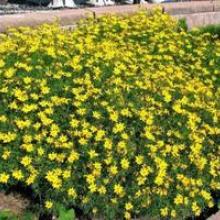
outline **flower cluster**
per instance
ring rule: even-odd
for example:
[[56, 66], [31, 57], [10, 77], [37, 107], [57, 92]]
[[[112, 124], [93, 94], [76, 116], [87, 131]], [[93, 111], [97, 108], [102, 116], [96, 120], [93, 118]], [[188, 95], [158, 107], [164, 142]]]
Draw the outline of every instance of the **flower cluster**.
[[173, 219], [190, 215], [199, 215], [204, 208], [213, 206], [212, 191], [220, 190], [220, 43], [207, 34], [201, 35], [180, 30], [175, 19], [157, 10], [153, 12], [142, 11], [133, 15], [121, 17], [111, 15], [83, 21], [73, 30], [63, 30], [57, 25], [44, 25], [35, 29], [27, 28], [12, 29], [6, 34], [0, 34], [0, 185], [1, 189], [19, 184], [31, 188], [36, 195], [41, 194], [45, 209], [53, 210], [54, 204], [59, 202], [67, 206], [76, 206], [90, 215], [101, 216], [107, 219], [128, 219], [138, 216], [152, 216]]

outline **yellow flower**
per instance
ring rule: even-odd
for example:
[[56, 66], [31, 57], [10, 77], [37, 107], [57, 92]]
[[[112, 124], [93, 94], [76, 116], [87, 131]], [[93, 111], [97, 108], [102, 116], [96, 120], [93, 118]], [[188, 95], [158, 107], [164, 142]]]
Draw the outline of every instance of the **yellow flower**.
[[119, 195], [117, 196], [122, 196], [124, 193], [123, 187], [119, 184], [115, 184], [117, 185], [114, 185], [114, 190], [115, 194]]
[[112, 175], [116, 175], [118, 173], [118, 169], [117, 166], [114, 165], [110, 167], [110, 172]]
[[69, 170], [65, 170], [65, 172], [64, 170], [62, 174], [64, 179], [70, 178], [71, 176], [71, 171]]
[[117, 199], [116, 198], [112, 198], [111, 201], [113, 204], [117, 204]]
[[45, 177], [46, 180], [50, 183], [51, 183], [52, 187], [55, 189], [60, 189], [62, 186], [62, 181], [59, 176], [63, 173], [61, 172], [63, 171], [59, 170], [55, 169], [57, 170], [48, 171]]
[[95, 177], [91, 174], [89, 174], [84, 177], [86, 177], [86, 181], [90, 184], [91, 184], [95, 182]]
[[48, 200], [48, 201], [45, 202], [45, 208], [50, 209], [53, 207], [53, 202]]
[[75, 199], [77, 196], [77, 194], [74, 188], [69, 188], [67, 193], [69, 194], [67, 195]]
[[6, 160], [10, 157], [11, 153], [11, 151], [7, 150], [5, 150], [2, 155], [2, 157], [5, 161]]
[[125, 204], [125, 209], [128, 211], [134, 208], [133, 207], [133, 206], [131, 202], [129, 202]]
[[202, 189], [201, 194], [204, 198], [204, 199], [208, 201], [212, 201], [212, 197], [210, 193], [204, 190], [203, 191]]
[[142, 167], [140, 171], [140, 175], [144, 177], [148, 176], [151, 170], [149, 167], [143, 166]]
[[95, 215], [98, 211], [98, 209], [97, 208], [93, 208], [92, 211]]
[[214, 206], [214, 202], [213, 201], [209, 201], [208, 203], [208, 207], [211, 208]]
[[164, 180], [165, 179], [161, 176], [159, 175], [155, 178], [154, 183], [159, 186], [163, 184]]
[[29, 120], [23, 120], [25, 121], [21, 120], [15, 120], [15, 122], [18, 127], [18, 128], [22, 129], [30, 127], [31, 123], [31, 121]]
[[172, 210], [171, 213], [171, 217], [175, 218], [177, 214], [175, 210]]
[[95, 150], [90, 150], [88, 153], [91, 159], [92, 159], [98, 156], [98, 152], [97, 154]]
[[1, 58], [0, 61], [0, 68], [4, 67], [5, 63]]
[[12, 176], [17, 180], [19, 180], [23, 179], [24, 175], [23, 177], [23, 174], [21, 170], [16, 170], [12, 172]]
[[57, 158], [57, 154], [53, 152], [48, 154], [48, 158], [52, 161], [56, 159]]
[[41, 147], [40, 146], [37, 150], [38, 155], [41, 156], [44, 154], [44, 149]]
[[101, 141], [105, 135], [105, 131], [103, 130], [98, 130], [95, 138], [96, 141]]
[[139, 155], [135, 157], [135, 160], [138, 165], [139, 165], [143, 164], [144, 158], [142, 155]]
[[0, 183], [7, 183], [9, 179], [10, 176], [4, 172], [5, 173], [1, 173], [0, 176]]
[[41, 93], [44, 94], [48, 94], [50, 92], [50, 88], [46, 86], [42, 86], [44, 87], [41, 87]]
[[183, 111], [180, 104], [176, 103], [173, 105], [173, 110], [176, 112], [181, 114]]
[[124, 158], [125, 159], [122, 159], [120, 163], [123, 169], [127, 170], [129, 167], [129, 161], [128, 160]]
[[197, 216], [199, 216], [201, 212], [201, 209], [196, 202], [193, 202], [192, 205], [192, 209], [193, 213]]
[[110, 114], [110, 120], [114, 121], [115, 122], [119, 121], [118, 120], [118, 116], [119, 118], [118, 113], [114, 112]]
[[32, 82], [32, 78], [30, 77], [26, 77], [23, 79], [25, 84], [28, 84]]
[[107, 192], [106, 187], [102, 186], [100, 187], [98, 187], [98, 192], [102, 195], [106, 194], [106, 190]]
[[118, 133], [123, 131], [125, 127], [123, 123], [117, 123], [113, 128], [113, 133]]
[[73, 162], [78, 160], [79, 159], [79, 155], [76, 151], [72, 150], [72, 152], [70, 154], [68, 158], [68, 162], [70, 163], [74, 163]]
[[93, 117], [97, 119], [100, 119], [101, 118], [101, 114], [99, 112], [95, 111], [93, 113]]
[[27, 91], [23, 91], [19, 89], [14, 89], [14, 95], [19, 101], [23, 102], [28, 100], [28, 96], [26, 92]]
[[122, 139], [127, 140], [129, 139], [128, 133], [127, 135], [124, 131], [121, 135]]
[[108, 139], [106, 139], [104, 144], [104, 148], [107, 148], [105, 149], [111, 150], [112, 148], [112, 141]]
[[26, 156], [24, 156], [21, 160], [21, 164], [25, 166], [27, 166], [31, 164], [32, 160], [30, 157]]
[[0, 115], [0, 122], [6, 122], [7, 121], [7, 117], [4, 115]]
[[32, 153], [34, 149], [33, 144], [29, 143], [25, 144], [22, 144], [21, 147], [23, 149], [30, 153], [31, 151]]
[[172, 99], [172, 97], [168, 91], [163, 91], [162, 93], [164, 97], [165, 102], [170, 102]]
[[160, 210], [161, 216], [165, 217], [168, 216], [168, 208], [166, 206], [165, 208], [161, 208]]
[[183, 204], [184, 200], [183, 196], [179, 194], [175, 197], [174, 202], [177, 206], [178, 205]]
[[126, 211], [124, 215], [124, 218], [127, 219], [131, 219], [131, 214], [130, 213]]
[[147, 139], [154, 141], [155, 139], [154, 135], [150, 132], [148, 131], [146, 131], [145, 134], [144, 134]]
[[26, 184], [29, 185], [33, 184], [36, 178], [36, 174], [31, 174], [26, 180]]
[[97, 185], [93, 183], [91, 184], [90, 184], [88, 188], [89, 188], [90, 192], [92, 192], [93, 193], [97, 191]]

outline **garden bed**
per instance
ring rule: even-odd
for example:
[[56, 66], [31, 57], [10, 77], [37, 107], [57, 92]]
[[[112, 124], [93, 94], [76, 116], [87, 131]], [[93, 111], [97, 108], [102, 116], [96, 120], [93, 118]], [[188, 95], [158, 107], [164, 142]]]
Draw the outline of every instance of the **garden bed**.
[[85, 216], [89, 219], [129, 219], [136, 218], [177, 219], [204, 216], [208, 217], [206, 210], [217, 210], [220, 186], [220, 150], [219, 146], [220, 124], [220, 80], [220, 40], [208, 33], [202, 33], [198, 30], [191, 32], [187, 31], [180, 26], [177, 20], [160, 10], [132, 12], [129, 16], [101, 16], [101, 11], [96, 9], [96, 15], [78, 23], [73, 30], [64, 30], [57, 24], [50, 25], [45, 24], [36, 28], [21, 27], [0, 35], [0, 153], [1, 157], [0, 168], [0, 190], [5, 192], [20, 191], [30, 196], [31, 206], [44, 219], [62, 215], [72, 217], [75, 212], [77, 216]]

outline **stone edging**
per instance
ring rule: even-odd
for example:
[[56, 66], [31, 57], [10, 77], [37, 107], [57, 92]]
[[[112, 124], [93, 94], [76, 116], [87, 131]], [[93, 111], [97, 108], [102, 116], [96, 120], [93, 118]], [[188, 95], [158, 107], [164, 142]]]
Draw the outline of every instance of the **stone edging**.
[[219, 212], [213, 215], [206, 220], [220, 220], [220, 210]]
[[[194, 1], [192, 2], [166, 3], [160, 4], [148, 4], [148, 3], [140, 5], [128, 5], [112, 6], [96, 8], [78, 9], [69, 9], [49, 11], [41, 11], [29, 13], [9, 15], [4, 15], [0, 16], [0, 32], [6, 32], [7, 28], [23, 26], [34, 26], [39, 25], [43, 23], [51, 23], [58, 20], [62, 26], [67, 26], [72, 25], [81, 19], [85, 19], [89, 16], [95, 16], [95, 17], [110, 13], [113, 14], [120, 14], [120, 15], [133, 13], [137, 11], [141, 8], [146, 9], [151, 9], [160, 6], [163, 10], [163, 11], [175, 16], [180, 17], [189, 17], [190, 26], [195, 26], [194, 22], [191, 21], [194, 19], [199, 20], [194, 16], [196, 15], [210, 13], [206, 20], [209, 21], [204, 23], [211, 23], [216, 22], [220, 23], [220, 1]], [[210, 22], [210, 14], [212, 18]], [[198, 25], [202, 25], [200, 21]], [[202, 19], [204, 20], [204, 16]]]

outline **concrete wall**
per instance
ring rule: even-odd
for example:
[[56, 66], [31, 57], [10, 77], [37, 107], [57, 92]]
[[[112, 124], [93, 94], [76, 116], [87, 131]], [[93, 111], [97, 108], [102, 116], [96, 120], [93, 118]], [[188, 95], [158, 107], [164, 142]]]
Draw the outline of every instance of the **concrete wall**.
[[220, 24], [220, 11], [218, 12], [210, 12], [200, 13], [188, 14], [174, 15], [175, 17], [180, 18], [185, 18], [190, 29], [194, 27], [199, 27], [208, 25], [213, 24]]

